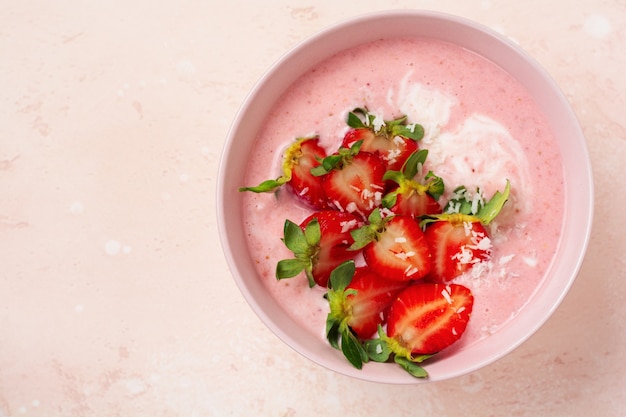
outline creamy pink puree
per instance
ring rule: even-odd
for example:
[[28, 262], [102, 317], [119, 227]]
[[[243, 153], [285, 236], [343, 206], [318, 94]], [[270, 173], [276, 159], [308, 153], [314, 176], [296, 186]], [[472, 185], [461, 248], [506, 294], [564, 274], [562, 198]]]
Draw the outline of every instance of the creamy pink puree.
[[[271, 111], [252, 152], [245, 185], [255, 185], [266, 179], [279, 176], [282, 152], [296, 137], [318, 134], [329, 153], [336, 150], [347, 128], [345, 121], [348, 110], [363, 106], [389, 120], [405, 113], [411, 123], [423, 124], [426, 134], [419, 147], [430, 149], [427, 166], [444, 179], [448, 193], [461, 183], [473, 191], [480, 184], [487, 199], [498, 189], [503, 190], [507, 177], [511, 183], [511, 197], [500, 215], [490, 226], [493, 249], [493, 261], [455, 280], [469, 287], [475, 296], [473, 315], [459, 346], [472, 343], [496, 331], [520, 311], [543, 279], [558, 244], [563, 214], [563, 181], [560, 157], [552, 133], [526, 90], [506, 72], [486, 59], [454, 45], [429, 39], [397, 39], [378, 41], [345, 51], [329, 59], [303, 75], [283, 96]], [[277, 281], [274, 274], [277, 260], [293, 257], [280, 240], [285, 219], [299, 223], [312, 211], [296, 203], [288, 192], [282, 191], [278, 195], [245, 193], [245, 225], [249, 232], [249, 248], [255, 259], [260, 277], [288, 315], [322, 339], [328, 307], [321, 288], [310, 289], [304, 276]]]

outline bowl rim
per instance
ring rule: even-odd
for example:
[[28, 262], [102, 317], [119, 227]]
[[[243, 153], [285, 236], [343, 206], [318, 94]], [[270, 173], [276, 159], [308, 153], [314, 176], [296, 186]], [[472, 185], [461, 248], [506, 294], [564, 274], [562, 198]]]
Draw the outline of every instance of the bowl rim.
[[[558, 308], [578, 275], [589, 243], [593, 217], [593, 174], [586, 142], [574, 112], [559, 86], [541, 65], [515, 42], [484, 25], [460, 16], [436, 11], [402, 9], [377, 11], [350, 17], [329, 25], [303, 40], [290, 49], [271, 65], [248, 93], [238, 111], [228, 132], [220, 159], [216, 191], [218, 231], [224, 254], [232, 276], [247, 303], [266, 326], [280, 339], [298, 353], [318, 364], [341, 374], [372, 382], [399, 384], [412, 384], [439, 381], [461, 376], [479, 369], [496, 361], [513, 351], [539, 330]], [[561, 238], [557, 250], [560, 254], [564, 246], [569, 256], [567, 266], [555, 258], [545, 277], [560, 266], [567, 274], [566, 278], [541, 283], [531, 298], [537, 298], [543, 307], [539, 320], [524, 320], [524, 314], [517, 315], [516, 320], [522, 320], [525, 333], [516, 337], [509, 336], [510, 321], [489, 338], [497, 347], [478, 349], [484, 358], [451, 371], [436, 365], [443, 360], [454, 361], [453, 355], [428, 364], [430, 379], [416, 379], [405, 373], [388, 376], [386, 371], [375, 370], [370, 372], [353, 368], [341, 357], [342, 365], [333, 359], [327, 360], [321, 350], [332, 349], [328, 344], [308, 345], [302, 342], [311, 334], [301, 332], [287, 333], [281, 327], [292, 319], [271, 316], [266, 312], [272, 309], [271, 300], [261, 300], [254, 296], [260, 285], [243, 278], [242, 260], [235, 255], [241, 251], [241, 240], [235, 241], [227, 229], [227, 219], [241, 214], [241, 207], [234, 208], [232, 203], [236, 200], [236, 188], [229, 180], [229, 174], [236, 169], [244, 169], [245, 162], [237, 161], [233, 156], [238, 150], [235, 141], [243, 125], [242, 118], [251, 114], [261, 117], [253, 108], [255, 100], [264, 94], [274, 95], [274, 102], [283, 91], [269, 93], [280, 71], [288, 70], [282, 84], [290, 85], [286, 80], [295, 79], [318, 61], [295, 68], [292, 62], [305, 60], [306, 51], [317, 48], [328, 38], [340, 34], [345, 35], [340, 44], [360, 45], [374, 39], [366, 39], [354, 29], [366, 25], [382, 24], [391, 20], [405, 22], [408, 20], [429, 24], [432, 31], [427, 37], [448, 41], [470, 50], [494, 62], [517, 79], [531, 75], [541, 81], [538, 88], [549, 88], [552, 102], [544, 106], [543, 112], [556, 112], [565, 120], [568, 131], [563, 133], [570, 136], [569, 150], [560, 149], [574, 154], [577, 160], [578, 182], [574, 185], [581, 195], [566, 192], [564, 218], [573, 215], [577, 228], [566, 228], [563, 221]], [[488, 47], [497, 49], [498, 54], [510, 60], [506, 64], [486, 55]], [[458, 34], [450, 35], [450, 27], [462, 30], [467, 36], [459, 43]], [[347, 48], [337, 46], [332, 50], [328, 50], [326, 57]], [[373, 369], [386, 364], [367, 363], [366, 368]], [[539, 91], [529, 91], [534, 97]], [[539, 294], [538, 288], [548, 288]], [[566, 183], [566, 190], [574, 186]], [[256, 118], [251, 124], [260, 123]], [[574, 209], [568, 209], [574, 203]], [[567, 204], [571, 200], [576, 202]]]

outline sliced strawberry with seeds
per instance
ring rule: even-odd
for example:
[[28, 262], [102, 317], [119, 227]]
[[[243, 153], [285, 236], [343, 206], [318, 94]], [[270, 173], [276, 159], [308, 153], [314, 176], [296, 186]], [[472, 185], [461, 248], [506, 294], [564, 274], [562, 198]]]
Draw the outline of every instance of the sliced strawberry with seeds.
[[445, 215], [445, 221], [432, 222], [426, 229], [425, 235], [433, 254], [433, 266], [431, 277], [436, 282], [447, 282], [468, 271], [477, 263], [490, 260], [491, 256], [491, 243], [486, 228], [473, 216], [458, 214]]
[[378, 362], [387, 362], [391, 359], [412, 375], [419, 378], [428, 378], [428, 372], [420, 366], [422, 362], [457, 342], [465, 332], [472, 312], [474, 300], [472, 293], [467, 287], [456, 284], [424, 283], [416, 283], [409, 286], [398, 294], [391, 304], [385, 330], [379, 325], [378, 338], [366, 340], [363, 345], [369, 359]]
[[423, 127], [418, 124], [407, 125], [407, 117], [403, 116], [393, 120], [384, 120], [379, 116], [372, 114], [365, 108], [357, 108], [348, 114], [347, 123], [351, 128], [344, 136], [342, 146], [348, 148], [358, 141], [363, 141], [362, 150], [379, 156], [385, 164], [386, 169], [399, 170], [407, 159], [418, 147], [417, 142], [423, 138], [424, 132]]
[[409, 216], [396, 215], [382, 216], [381, 210], [377, 209], [368, 218], [369, 223], [353, 231], [352, 235], [354, 239], [353, 249], [362, 249], [365, 261], [372, 270], [386, 279], [400, 281], [419, 280], [428, 274], [431, 268], [431, 257], [430, 248], [418, 223]]
[[437, 214], [442, 212], [442, 207], [437, 201], [444, 191], [444, 184], [442, 179], [430, 171], [425, 175], [422, 174], [422, 168], [428, 154], [428, 150], [422, 149], [412, 154], [407, 160], [400, 171], [388, 170], [384, 176], [384, 180], [391, 181], [396, 184], [395, 188], [384, 196], [382, 205], [397, 214], [407, 215], [416, 218], [430, 214]]
[[309, 281], [310, 286], [319, 285], [326, 288], [332, 270], [345, 261], [354, 258], [358, 253], [351, 249], [353, 241], [350, 231], [361, 226], [362, 221], [357, 217], [349, 213], [327, 210], [322, 210], [309, 215], [299, 226], [289, 220], [285, 221], [283, 242], [294, 254], [295, 258], [282, 260], [277, 263], [276, 274], [277, 279], [291, 278], [304, 271]]
[[391, 305], [386, 330], [387, 337], [391, 339], [395, 355], [402, 356], [410, 359], [414, 355], [430, 355], [441, 351], [460, 339], [465, 330], [473, 308], [473, 296], [469, 288], [456, 284], [419, 283], [411, 285], [400, 293]]
[[329, 319], [348, 326], [361, 339], [367, 339], [375, 334], [379, 325], [383, 323], [385, 313], [391, 302], [398, 293], [409, 284], [403, 282], [387, 280], [375, 273], [367, 266], [356, 267], [349, 285], [343, 289], [332, 286], [327, 295], [330, 305]]
[[361, 142], [357, 142], [350, 148], [341, 148], [334, 154], [324, 158], [319, 166], [311, 170], [312, 174], [321, 177], [322, 187], [327, 199], [327, 204], [338, 210], [357, 214], [365, 219], [373, 210], [381, 205], [384, 189], [383, 177], [385, 170], [383, 162], [374, 154], [360, 151]]
[[507, 181], [504, 193], [497, 192], [490, 201], [484, 205], [481, 194], [469, 195], [464, 187], [457, 188], [453, 197], [446, 206], [444, 213], [428, 217], [421, 222], [425, 229], [425, 235], [431, 249], [433, 258], [432, 267], [429, 279], [433, 281], [445, 283], [468, 271], [480, 263], [491, 260], [491, 242], [486, 227], [498, 214], [506, 202], [510, 192], [510, 185]]
[[293, 193], [301, 200], [315, 209], [321, 209], [326, 207], [326, 198], [322, 186], [320, 178], [311, 174], [311, 169], [319, 165], [321, 160], [326, 157], [326, 152], [319, 144], [319, 138], [315, 136], [313, 137], [299, 138], [291, 145], [287, 149], [284, 154], [282, 168], [283, 174], [276, 179], [267, 180], [256, 186], [252, 187], [242, 187], [238, 191], [249, 191], [258, 193], [263, 192], [270, 192], [274, 191], [286, 183]]

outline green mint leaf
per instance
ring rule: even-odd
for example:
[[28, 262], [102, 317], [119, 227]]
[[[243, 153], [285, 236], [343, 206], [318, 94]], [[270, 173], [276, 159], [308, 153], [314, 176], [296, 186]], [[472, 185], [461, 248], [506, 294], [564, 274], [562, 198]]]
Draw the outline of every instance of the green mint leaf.
[[398, 184], [404, 179], [404, 174], [399, 171], [389, 170], [384, 173], [383, 178], [384, 181], [389, 181], [389, 180], [393, 181]]
[[316, 176], [322, 176], [327, 174], [328, 173], [322, 164], [320, 164], [310, 169], [310, 171], [311, 175]]
[[355, 271], [355, 264], [353, 260], [349, 260], [344, 262], [338, 266], [331, 272], [330, 277], [331, 288], [336, 292], [340, 292], [345, 290], [350, 283], [354, 275]]
[[484, 225], [488, 225], [500, 212], [503, 207], [508, 200], [510, 193], [510, 183], [507, 178], [505, 189], [503, 192], [497, 191], [491, 199], [485, 204], [484, 204], [476, 214], [476, 215]]
[[[405, 125], [395, 126], [392, 132], [393, 136], [400, 136], [417, 141], [423, 139], [424, 131], [423, 127], [419, 124], [412, 124], [410, 125]], [[402, 122], [406, 122], [406, 116], [402, 119], [398, 119]]]
[[363, 347], [354, 334], [347, 328], [341, 333], [341, 345], [340, 345], [342, 352], [346, 358], [354, 367], [358, 369], [362, 369], [363, 363], [367, 362], [368, 358], [366, 353]]
[[286, 259], [278, 261], [276, 268], [276, 278], [280, 280], [280, 279], [291, 278], [297, 275], [303, 271], [307, 266], [307, 262], [303, 260], [299, 259]]
[[368, 223], [359, 228], [353, 229], [350, 233], [354, 241], [352, 245], [348, 248], [351, 250], [357, 250], [361, 249], [375, 239], [379, 231], [383, 228], [385, 221], [383, 218], [379, 208], [377, 208], [372, 211], [368, 217]]
[[473, 203], [468, 194], [467, 190], [465, 186], [460, 186], [454, 189], [449, 201], [448, 201], [443, 210], [443, 212], [448, 214], [457, 213], [469, 215], [473, 215], [472, 210]]
[[432, 196], [436, 200], [438, 200], [444, 192], [445, 187], [444, 182], [442, 178], [436, 175], [431, 171], [429, 171], [425, 178], [427, 186], [427, 193]]
[[390, 209], [396, 205], [398, 193], [397, 191], [390, 191], [392, 192], [387, 193], [382, 199], [381, 203], [384, 208]]
[[376, 227], [382, 226], [383, 222], [383, 218], [382, 213], [381, 213], [379, 208], [376, 208], [376, 209], [372, 211], [368, 217], [368, 222], [372, 225], [378, 226]]
[[365, 340], [364, 347], [369, 357], [372, 361], [379, 362], [386, 362], [390, 359], [391, 352], [387, 343], [383, 339], [379, 338]]
[[375, 239], [376, 235], [376, 229], [371, 225], [367, 224], [358, 228], [351, 230], [350, 233], [354, 241], [348, 250], [360, 250], [366, 246]]
[[310, 248], [310, 247], [318, 245], [321, 239], [321, 229], [317, 218], [312, 218], [307, 224], [305, 228], [304, 235], [305, 240], [306, 244], [306, 249]]
[[441, 219], [437, 217], [433, 216], [425, 216], [420, 220], [419, 225], [422, 229], [426, 229], [425, 228], [428, 224], [433, 223], [437, 221], [441, 221]]
[[326, 157], [321, 160], [320, 165], [313, 167], [310, 171], [311, 175], [316, 176], [322, 176], [327, 174], [334, 169], [339, 165], [343, 158], [341, 154], [337, 153], [338, 154], [332, 154]]
[[346, 121], [349, 127], [357, 129], [363, 128], [367, 128], [367, 126], [363, 123], [362, 119], [356, 114], [359, 113], [361, 114], [368, 113], [363, 109], [358, 108], [348, 113], [348, 116]]
[[[346, 152], [346, 156], [353, 156], [358, 154], [363, 143], [363, 140], [359, 140], [352, 144], [348, 151]], [[340, 153], [342, 151], [341, 147], [340, 149]]]
[[250, 187], [242, 187], [237, 190], [240, 192], [244, 192], [246, 191], [258, 193], [270, 192], [273, 191], [289, 181], [286, 177], [282, 176], [274, 180], [272, 179], [263, 181], [259, 185]]
[[420, 378], [427, 378], [428, 376], [427, 371], [416, 363], [404, 357], [399, 356], [395, 356], [394, 361], [410, 374], [415, 377]]
[[424, 164], [427, 158], [428, 153], [428, 149], [420, 149], [420, 150], [413, 152], [405, 162], [402, 169], [405, 178], [409, 179], [413, 179], [420, 171], [421, 173], [421, 168]]
[[434, 356], [436, 354], [421, 354], [423, 355], [416, 356], [411, 358], [411, 361], [416, 363], [420, 363]]
[[339, 349], [340, 332], [339, 329], [341, 324], [328, 315], [326, 323], [326, 337], [330, 345], [335, 349]]
[[286, 247], [293, 252], [296, 256], [308, 253], [307, 252], [308, 248], [307, 240], [303, 231], [300, 226], [291, 221], [287, 219], [284, 224], [283, 239], [282, 239]]

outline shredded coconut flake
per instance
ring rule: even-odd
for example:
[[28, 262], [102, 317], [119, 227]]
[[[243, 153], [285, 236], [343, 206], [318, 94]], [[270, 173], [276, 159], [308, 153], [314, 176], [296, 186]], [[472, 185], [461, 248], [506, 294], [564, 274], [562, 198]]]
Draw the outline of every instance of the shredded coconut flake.
[[452, 300], [450, 294], [446, 288], [444, 288], [441, 292], [442, 295], [446, 300], [448, 304], [452, 304]]
[[483, 193], [478, 192], [477, 193], [473, 195], [472, 200], [471, 212], [475, 214], [478, 212], [479, 207], [483, 205], [484, 204], [484, 200], [482, 194]]
[[348, 220], [350, 221], [345, 221], [340, 223], [341, 227], [342, 227], [341, 232], [344, 233], [356, 227], [358, 224], [357, 220]]
[[372, 127], [373, 127], [375, 131], [379, 131], [385, 124], [384, 119], [378, 115], [377, 115], [372, 122]]
[[524, 262], [529, 266], [532, 267], [536, 267], [536, 266], [538, 262], [535, 254], [531, 254], [533, 255], [523, 257]]
[[464, 222], [463, 223], [464, 231], [466, 236], [470, 236], [472, 233], [473, 227], [473, 223], [471, 222], [466, 221]]
[[418, 272], [418, 268], [409, 266], [409, 267], [406, 268], [405, 271], [404, 270], [406, 276], [410, 276], [413, 275]]
[[454, 255], [452, 257], [453, 260], [457, 260], [462, 264], [467, 264], [472, 263], [473, 259], [473, 253], [471, 249], [466, 246], [462, 246], [459, 251]]
[[350, 213], [356, 212], [358, 208], [357, 207], [356, 203], [352, 202], [350, 202], [346, 207], [346, 211]]
[[508, 264], [515, 256], [515, 254], [511, 254], [509, 255], [500, 257], [498, 264], [501, 266]]
[[383, 207], [379, 209], [382, 218], [384, 218], [395, 215], [395, 213], [389, 209]]
[[486, 236], [481, 239], [480, 240], [477, 245], [477, 248], [481, 250], [487, 251], [491, 249], [491, 240], [489, 239], [490, 238]]

